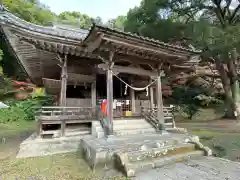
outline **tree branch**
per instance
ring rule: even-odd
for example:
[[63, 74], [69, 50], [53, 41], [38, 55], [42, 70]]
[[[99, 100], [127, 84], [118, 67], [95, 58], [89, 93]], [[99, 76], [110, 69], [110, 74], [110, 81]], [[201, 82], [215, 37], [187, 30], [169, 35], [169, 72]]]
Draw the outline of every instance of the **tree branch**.
[[[240, 3], [235, 9], [233, 12], [233, 13], [229, 19], [229, 24], [233, 23], [233, 19], [234, 20], [237, 13], [240, 9]], [[240, 0], [239, 0], [239, 1], [240, 1]]]
[[226, 16], [226, 12], [228, 12], [229, 16], [231, 12], [229, 8], [232, 2], [232, 0], [226, 0], [227, 3], [226, 6], [225, 6], [223, 11], [224, 15], [225, 16]]
[[221, 24], [224, 29], [225, 27], [225, 23], [224, 19], [225, 21], [225, 16], [224, 11], [221, 7], [221, 4], [222, 0], [212, 0], [212, 1], [216, 6], [214, 9], [215, 12], [217, 16], [219, 21], [220, 21], [220, 25]]

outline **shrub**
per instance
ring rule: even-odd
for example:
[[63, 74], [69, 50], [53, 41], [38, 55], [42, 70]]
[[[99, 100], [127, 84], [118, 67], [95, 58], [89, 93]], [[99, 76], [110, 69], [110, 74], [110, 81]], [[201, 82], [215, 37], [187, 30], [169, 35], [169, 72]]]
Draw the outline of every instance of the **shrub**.
[[10, 100], [7, 102], [6, 102], [10, 107], [11, 108], [4, 109], [0, 109], [0, 123], [12, 122], [17, 121], [29, 121], [34, 120], [34, 118], [39, 107], [44, 106], [48, 106], [52, 105], [52, 97], [50, 96], [46, 96], [44, 97], [40, 97], [32, 98], [25, 100], [22, 101]]

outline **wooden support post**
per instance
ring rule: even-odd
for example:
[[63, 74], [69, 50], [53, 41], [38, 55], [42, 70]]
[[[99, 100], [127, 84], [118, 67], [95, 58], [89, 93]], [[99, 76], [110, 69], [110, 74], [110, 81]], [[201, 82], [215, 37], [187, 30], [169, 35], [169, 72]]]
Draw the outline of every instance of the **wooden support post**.
[[96, 81], [94, 81], [91, 85], [91, 100], [93, 113], [95, 113], [96, 115], [97, 116], [96, 111], [97, 113], [96, 108]]
[[[66, 99], [67, 83], [67, 57], [65, 54], [65, 56], [62, 67], [61, 80], [61, 87], [60, 102], [60, 106], [66, 107]], [[65, 119], [63, 119], [61, 123], [61, 136], [64, 136], [65, 134], [65, 128], [66, 124]], [[64, 117], [65, 113], [65, 108], [63, 108], [62, 111]]]
[[[150, 103], [150, 108], [153, 109], [154, 107], [154, 101], [153, 90], [153, 86], [150, 86], [149, 89]], [[152, 83], [152, 81], [151, 79], [149, 83]]]
[[94, 81], [91, 85], [91, 97], [92, 107], [95, 108], [96, 106], [96, 81]]
[[[131, 109], [132, 113], [135, 113], [136, 111], [135, 95], [135, 90], [131, 88], [130, 89], [130, 93], [131, 105]], [[132, 82], [131, 84], [133, 84], [133, 80], [134, 79], [131, 80]]]
[[110, 51], [109, 58], [109, 67], [107, 71], [107, 116], [109, 123], [109, 128], [108, 135], [113, 135], [113, 79], [112, 68], [113, 64], [112, 60], [114, 55], [114, 52], [112, 51]]
[[159, 123], [160, 126], [161, 124], [160, 130], [164, 130], [164, 117], [163, 106], [162, 91], [161, 80], [161, 76], [162, 72], [161, 69], [158, 69], [158, 73], [157, 82], [156, 91], [157, 107], [157, 116]]
[[65, 108], [66, 104], [66, 99], [67, 83], [67, 56], [65, 55], [64, 61], [62, 66], [61, 79], [61, 87], [60, 102], [60, 106], [64, 106]]

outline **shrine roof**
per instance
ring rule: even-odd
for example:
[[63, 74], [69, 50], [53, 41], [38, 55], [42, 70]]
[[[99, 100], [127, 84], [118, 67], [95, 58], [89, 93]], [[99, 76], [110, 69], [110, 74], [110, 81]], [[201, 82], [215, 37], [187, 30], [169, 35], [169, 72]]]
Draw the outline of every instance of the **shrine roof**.
[[111, 46], [115, 48], [116, 54], [122, 57], [124, 55], [124, 59], [134, 60], [133, 55], [137, 61], [150, 61], [154, 63], [161, 63], [161, 61], [166, 61], [173, 64], [181, 64], [186, 63], [191, 66], [199, 61], [198, 57], [194, 59], [191, 57], [197, 55], [201, 52], [189, 47], [189, 48], [162, 42], [154, 39], [127, 32], [125, 32], [97, 25], [93, 25], [89, 30], [77, 28], [60, 24], [54, 24], [50, 26], [42, 26], [28, 22], [16, 16], [0, 5], [0, 29], [3, 33], [6, 40], [13, 50], [20, 63], [33, 82], [37, 84], [42, 84], [42, 78], [45, 77], [52, 79], [61, 72], [58, 66], [57, 54], [64, 54], [69, 55], [72, 57], [79, 56], [82, 58], [90, 58], [91, 60], [95, 60], [99, 57], [93, 51], [98, 50], [97, 52], [104, 53], [111, 50]]
[[22, 29], [20, 30], [25, 31], [28, 33], [37, 33], [37, 35], [44, 36], [49, 36], [49, 35], [56, 38], [61, 38], [83, 42], [84, 41], [89, 37], [94, 30], [98, 29], [98, 31], [109, 34], [128, 39], [131, 39], [137, 41], [141, 43], [152, 45], [156, 45], [160, 48], [169, 49], [173, 49], [176, 51], [185, 51], [189, 53], [198, 53], [201, 51], [198, 51], [189, 47], [190, 48], [183, 47], [176, 45], [165, 43], [155, 39], [143, 36], [139, 36], [139, 35], [128, 32], [125, 32], [107, 27], [97, 25], [93, 25], [91, 29], [90, 30], [78, 28], [72, 26], [60, 24], [54, 24], [50, 26], [43, 26], [31, 23], [24, 20], [18, 17], [10, 12], [6, 9], [2, 7], [1, 9], [0, 7], [0, 25], [3, 26], [9, 26], [13, 28], [14, 29]]
[[18, 17], [7, 10], [6, 9], [2, 9], [2, 12], [0, 9], [0, 25], [4, 26], [5, 25], [11, 26], [15, 28], [21, 28], [25, 30], [29, 30], [35, 32], [40, 33], [43, 35], [50, 35], [63, 38], [68, 38], [77, 40], [81, 40], [81, 41], [88, 35], [89, 31], [89, 30], [75, 28], [73, 27], [68, 27], [64, 25], [60, 25], [44, 26], [39, 25], [28, 22]]

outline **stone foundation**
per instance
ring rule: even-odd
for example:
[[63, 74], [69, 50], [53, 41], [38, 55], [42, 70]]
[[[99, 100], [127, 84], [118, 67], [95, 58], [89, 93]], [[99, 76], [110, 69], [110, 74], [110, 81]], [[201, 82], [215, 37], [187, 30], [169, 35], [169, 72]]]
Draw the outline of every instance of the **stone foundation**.
[[62, 153], [73, 152], [79, 151], [79, 150], [81, 146], [81, 139], [84, 138], [92, 138], [89, 135], [83, 136], [63, 137], [59, 138], [44, 139], [37, 137], [36, 133], [34, 133], [20, 144], [20, 149], [17, 155], [17, 158], [35, 157], [40, 156], [44, 156]]
[[[164, 150], [164, 147], [173, 147], [179, 144], [185, 144], [189, 142], [192, 138], [197, 139], [189, 135], [183, 134], [171, 134], [161, 135], [154, 133], [156, 134], [149, 134], [145, 135], [143, 134], [139, 135], [135, 135], [120, 137], [114, 136], [110, 138], [103, 138], [87, 139], [83, 138], [81, 142], [81, 148], [84, 155], [85, 160], [89, 165], [93, 169], [97, 167], [102, 166], [111, 168], [114, 164], [114, 161], [120, 160], [122, 164], [127, 163], [124, 159], [124, 153], [133, 152], [143, 152], [148, 150], [152, 152], [153, 149], [157, 149], [161, 151], [161, 146]], [[116, 153], [119, 156], [116, 160]]]

